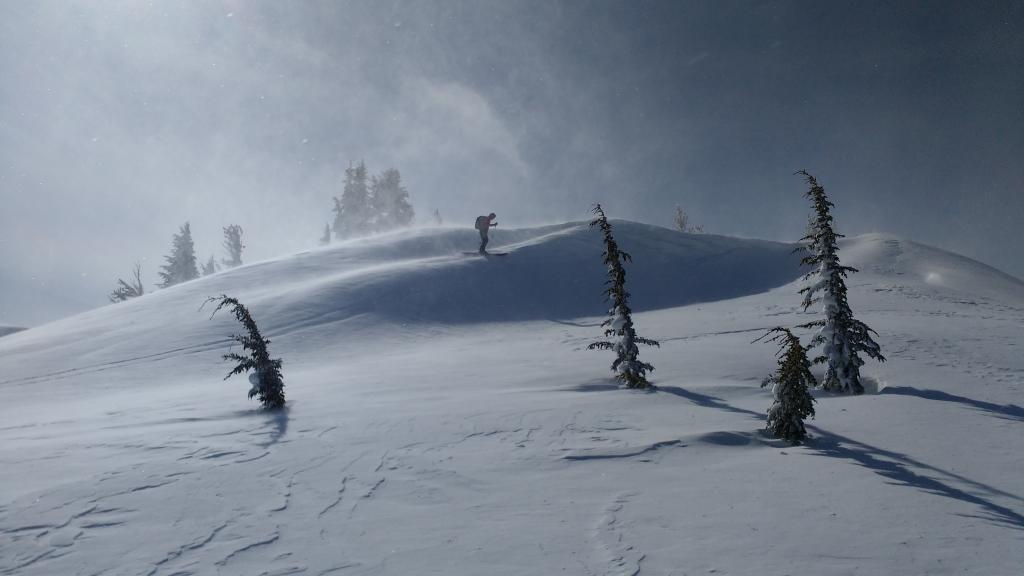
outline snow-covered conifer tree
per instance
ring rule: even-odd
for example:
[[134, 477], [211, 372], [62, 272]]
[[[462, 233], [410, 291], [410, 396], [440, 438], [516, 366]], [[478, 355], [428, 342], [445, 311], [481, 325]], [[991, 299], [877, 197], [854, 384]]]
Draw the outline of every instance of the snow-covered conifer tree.
[[199, 277], [199, 272], [197, 268], [193, 241], [191, 235], [190, 226], [187, 221], [174, 236], [172, 242], [172, 253], [165, 257], [166, 262], [159, 273], [162, 279], [159, 287], [164, 288]]
[[834, 205], [828, 199], [823, 188], [812, 175], [802, 170], [797, 173], [805, 177], [810, 188], [806, 194], [814, 206], [808, 233], [802, 240], [807, 242], [806, 255], [800, 263], [814, 267], [804, 278], [810, 282], [799, 292], [804, 294], [803, 307], [805, 311], [813, 305], [821, 303], [824, 318], [801, 326], [820, 328], [808, 347], [822, 346], [821, 354], [814, 359], [814, 363], [827, 363], [827, 370], [822, 385], [828, 391], [859, 394], [865, 391], [860, 381], [860, 368], [865, 362], [859, 355], [863, 353], [879, 361], [884, 361], [879, 345], [871, 338], [872, 329], [854, 317], [848, 303], [845, 279], [848, 273], [858, 272], [854, 268], [840, 265], [838, 254], [838, 239], [843, 236], [834, 231], [830, 210]]
[[118, 286], [108, 296], [111, 302], [119, 302], [144, 295], [144, 288], [141, 279], [141, 264], [136, 262], [132, 271], [132, 275], [127, 282], [124, 279], [118, 278]]
[[762, 388], [771, 385], [774, 402], [768, 411], [767, 430], [776, 437], [796, 443], [806, 437], [806, 430], [803, 422], [806, 418], [814, 416], [814, 399], [809, 392], [809, 388], [814, 387], [817, 383], [810, 371], [811, 364], [806, 354], [808, 349], [801, 345], [800, 340], [786, 328], [776, 327], [760, 338], [779, 343], [777, 372], [762, 381]]
[[248, 394], [248, 398], [258, 397], [264, 408], [273, 409], [282, 407], [285, 403], [283, 378], [280, 372], [282, 363], [280, 359], [271, 359], [267, 347], [271, 340], [262, 337], [255, 322], [246, 307], [234, 298], [223, 295], [216, 298], [209, 298], [205, 303], [218, 302], [211, 316], [224, 307], [231, 306], [235, 317], [246, 327], [247, 335], [232, 334], [232, 339], [242, 345], [244, 351], [249, 351], [247, 356], [233, 352], [223, 355], [224, 360], [236, 361], [237, 365], [225, 376], [225, 380], [236, 374], [252, 372], [249, 377], [251, 388]]
[[625, 272], [623, 264], [631, 261], [630, 255], [619, 249], [613, 235], [613, 231], [600, 204], [596, 204], [592, 211], [597, 217], [590, 223], [591, 227], [598, 227], [602, 231], [605, 249], [604, 259], [608, 272], [608, 287], [605, 292], [607, 300], [612, 302], [612, 307], [609, 311], [609, 318], [603, 322], [605, 337], [614, 339], [610, 341], [600, 341], [589, 344], [588, 349], [607, 349], [616, 352], [616, 358], [610, 367], [617, 377], [629, 388], [646, 388], [651, 387], [646, 378], [646, 373], [654, 370], [653, 365], [638, 360], [638, 344], [660, 346], [657, 341], [641, 337], [636, 334], [628, 301], [630, 295], [625, 289]]
[[221, 260], [226, 267], [236, 267], [242, 264], [241, 254], [245, 247], [242, 243], [241, 239], [243, 232], [242, 226], [235, 224], [223, 228], [224, 239], [223, 246], [229, 257]]
[[343, 239], [366, 234], [369, 230], [371, 212], [369, 190], [367, 184], [367, 170], [365, 164], [361, 161], [358, 165], [349, 167], [346, 171], [344, 188], [341, 198], [334, 197], [334, 209], [335, 215], [333, 226], [335, 237], [339, 239]]
[[330, 225], [328, 222], [325, 226], [323, 233], [319, 240], [319, 245], [328, 245], [331, 241], [331, 230]]
[[217, 265], [215, 261], [214, 256], [211, 254], [208, 260], [203, 264], [201, 268], [201, 272], [202, 276], [207, 276], [217, 272]]
[[443, 226], [443, 219], [439, 211], [439, 209], [435, 208], [433, 214], [433, 218], [435, 226]]

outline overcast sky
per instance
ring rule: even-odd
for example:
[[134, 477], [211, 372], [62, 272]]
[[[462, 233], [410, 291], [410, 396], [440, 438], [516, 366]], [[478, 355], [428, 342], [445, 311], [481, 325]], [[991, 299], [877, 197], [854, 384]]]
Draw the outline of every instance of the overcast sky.
[[1024, 2], [868, 2], [422, 1], [170, 2], [1, 0], [0, 22], [0, 323], [31, 324], [104, 303], [107, 291], [140, 259], [150, 287], [179, 224], [190, 221], [200, 261], [220, 252], [221, 227], [237, 222], [246, 230], [247, 261], [315, 246], [349, 162], [364, 159], [371, 171], [400, 168], [421, 222], [437, 207], [448, 223], [470, 225], [477, 214], [495, 211], [504, 227], [584, 218], [591, 203], [600, 199], [612, 216], [670, 226], [672, 208], [680, 203], [708, 232], [787, 240], [801, 237], [808, 213], [797, 168], [816, 174], [836, 204], [837, 227], [847, 235], [880, 230], [962, 253], [1024, 277]]

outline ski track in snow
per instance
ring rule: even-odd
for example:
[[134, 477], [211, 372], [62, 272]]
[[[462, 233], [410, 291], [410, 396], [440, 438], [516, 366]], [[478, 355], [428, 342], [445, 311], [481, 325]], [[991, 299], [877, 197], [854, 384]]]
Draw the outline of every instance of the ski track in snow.
[[104, 371], [123, 367], [127, 365], [143, 363], [158, 360], [174, 358], [179, 359], [183, 356], [190, 354], [197, 354], [222, 349], [233, 341], [229, 339], [223, 339], [191, 346], [177, 348], [160, 352], [105, 362], [93, 365], [88, 365], [42, 374], [0, 381], [0, 386], [14, 384], [25, 384], [43, 381], [52, 381], [57, 379]]
[[630, 535], [620, 516], [622, 509], [633, 498], [638, 494], [634, 492], [624, 492], [616, 497], [606, 508], [593, 532], [593, 537], [597, 544], [599, 554], [604, 563], [604, 570], [598, 573], [610, 576], [638, 576], [641, 572], [641, 565], [646, 556], [631, 541]]

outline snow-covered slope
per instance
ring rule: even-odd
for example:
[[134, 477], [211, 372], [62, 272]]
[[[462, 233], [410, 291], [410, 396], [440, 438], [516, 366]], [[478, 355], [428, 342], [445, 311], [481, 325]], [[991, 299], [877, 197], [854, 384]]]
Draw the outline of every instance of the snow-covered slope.
[[[312, 351], [328, 342], [365, 341], [365, 330], [378, 331], [383, 323], [448, 325], [533, 319], [564, 320], [603, 313], [604, 272], [599, 237], [584, 223], [494, 232], [491, 249], [510, 252], [510, 256], [486, 258], [462, 253], [478, 245], [475, 231], [460, 229], [419, 229], [365, 239], [245, 266], [42, 326], [3, 343], [4, 355], [47, 348], [49, 373], [80, 368], [84, 360], [91, 365], [147, 356], [155, 351], [192, 352], [223, 346], [234, 325], [228, 316], [212, 322], [198, 310], [206, 298], [228, 292], [253, 309], [266, 335], [279, 341], [278, 349], [291, 352]], [[707, 235], [689, 235], [637, 223], [619, 222], [621, 234], [634, 240], [629, 248], [638, 257], [629, 272], [636, 310], [661, 308], [761, 292], [792, 280], [799, 272], [790, 244]], [[5, 381], [39, 373], [31, 362], [17, 362]], [[361, 336], [353, 339], [351, 331], [359, 329]]]
[[[793, 326], [814, 317], [797, 311], [797, 259], [791, 245], [671, 231], [629, 222], [615, 222], [619, 243], [635, 257], [627, 272], [640, 333], [663, 343], [640, 354], [655, 365], [656, 393], [620, 391], [608, 378], [609, 354], [584, 350], [600, 334], [603, 276], [598, 235], [582, 224], [495, 231], [492, 242], [511, 255], [486, 259], [460, 253], [475, 246], [472, 230], [416, 230], [356, 241], [243, 267], [0, 339], [0, 573], [7, 574], [872, 574], [1016, 574], [1024, 559], [1024, 438], [1020, 393], [1024, 378], [1024, 284], [962, 257], [879, 234], [849, 239], [840, 256], [863, 271], [851, 277], [850, 305], [878, 334], [888, 363], [865, 366], [875, 393], [859, 397], [820, 396], [810, 442], [795, 448], [760, 435], [769, 396], [757, 384], [774, 366], [773, 347], [749, 342], [773, 325]], [[232, 294], [247, 303], [284, 363], [288, 411], [266, 414], [245, 397], [245, 379], [221, 381], [233, 319], [196, 310], [207, 296]]]
[[10, 334], [18, 332], [25, 329], [21, 327], [0, 325], [0, 337]]

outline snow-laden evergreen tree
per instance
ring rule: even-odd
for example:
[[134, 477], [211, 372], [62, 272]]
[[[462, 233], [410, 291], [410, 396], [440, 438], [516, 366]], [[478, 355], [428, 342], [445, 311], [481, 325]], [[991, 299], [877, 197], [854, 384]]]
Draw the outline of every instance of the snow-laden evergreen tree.
[[245, 247], [242, 243], [242, 238], [243, 230], [241, 226], [234, 224], [223, 228], [224, 239], [223, 246], [228, 255], [228, 258], [222, 259], [222, 263], [229, 268], [240, 266], [242, 262], [241, 256], [242, 252]]
[[806, 195], [814, 205], [808, 233], [802, 240], [807, 242], [806, 254], [800, 263], [814, 268], [804, 278], [809, 283], [799, 291], [804, 294], [803, 307], [805, 311], [815, 304], [821, 304], [824, 318], [801, 326], [819, 329], [808, 347], [823, 346], [820, 354], [813, 362], [828, 364], [822, 385], [824, 389], [835, 392], [861, 394], [864, 390], [860, 380], [860, 367], [865, 363], [859, 354], [863, 353], [881, 362], [885, 360], [871, 334], [875, 332], [862, 322], [854, 318], [848, 303], [845, 282], [846, 274], [857, 272], [854, 268], [840, 265], [838, 254], [838, 239], [843, 236], [834, 231], [830, 210], [834, 205], [828, 199], [823, 188], [812, 175], [803, 170], [797, 173], [804, 176], [809, 186]]
[[331, 241], [331, 230], [330, 225], [328, 222], [325, 226], [323, 233], [319, 240], [319, 245], [328, 245]]
[[166, 262], [161, 268], [160, 274], [162, 281], [158, 284], [162, 289], [199, 277], [193, 241], [191, 235], [190, 226], [188, 222], [180, 227], [179, 233], [174, 235], [172, 242], [172, 253], [165, 257]]
[[590, 224], [591, 228], [597, 226], [602, 231], [605, 250], [603, 255], [609, 278], [606, 282], [609, 286], [605, 291], [606, 299], [612, 303], [608, 318], [601, 325], [605, 327], [604, 336], [612, 340], [591, 343], [587, 349], [602, 349], [613, 350], [617, 355], [611, 367], [617, 378], [629, 388], [650, 388], [645, 373], [655, 370], [651, 364], [638, 360], [638, 344], [661, 346], [657, 341], [641, 337], [636, 334], [628, 301], [630, 295], [625, 286], [625, 275], [624, 263], [632, 261], [630, 255], [619, 249], [613, 235], [613, 230], [600, 204], [596, 204], [592, 210], [596, 217]]
[[222, 295], [218, 297], [211, 297], [205, 303], [218, 302], [210, 318], [223, 308], [230, 306], [236, 318], [246, 329], [247, 335], [233, 334], [231, 339], [241, 344], [248, 355], [243, 355], [233, 352], [223, 355], [223, 359], [237, 362], [236, 366], [225, 376], [225, 380], [237, 374], [252, 372], [249, 376], [251, 387], [248, 394], [249, 398], [258, 397], [264, 408], [271, 409], [281, 408], [285, 403], [284, 386], [281, 370], [281, 359], [271, 359], [267, 347], [270, 341], [261, 335], [255, 322], [246, 307], [235, 298]]
[[334, 209], [335, 215], [333, 226], [334, 234], [337, 239], [343, 239], [363, 235], [369, 232], [371, 211], [369, 189], [367, 183], [367, 170], [365, 164], [361, 161], [358, 165], [349, 167], [345, 172], [345, 181], [344, 188], [341, 198], [334, 197]]
[[439, 209], [435, 208], [433, 214], [434, 225], [439, 227], [443, 225], [443, 219], [439, 211]]
[[798, 337], [786, 328], [776, 327], [760, 338], [779, 344], [777, 371], [762, 382], [762, 388], [771, 385], [774, 402], [768, 411], [767, 430], [776, 437], [796, 443], [806, 437], [806, 431], [803, 421], [809, 417], [813, 417], [815, 413], [813, 405], [815, 401], [808, 390], [818, 384], [810, 371], [811, 363], [807, 356], [807, 348], [802, 345]]
[[120, 302], [143, 295], [144, 293], [144, 287], [141, 280], [141, 264], [136, 262], [132, 270], [132, 274], [128, 281], [118, 278], [118, 285], [108, 296], [111, 302]]
[[409, 201], [409, 195], [407, 189], [402, 185], [400, 172], [394, 168], [383, 171], [379, 176], [372, 176], [370, 187], [370, 208], [372, 228], [377, 231], [384, 231], [411, 225], [414, 215], [414, 211]]
[[202, 276], [207, 276], [213, 274], [217, 271], [217, 265], [215, 261], [214, 256], [211, 254], [208, 260], [203, 264], [201, 268], [201, 272]]

